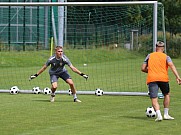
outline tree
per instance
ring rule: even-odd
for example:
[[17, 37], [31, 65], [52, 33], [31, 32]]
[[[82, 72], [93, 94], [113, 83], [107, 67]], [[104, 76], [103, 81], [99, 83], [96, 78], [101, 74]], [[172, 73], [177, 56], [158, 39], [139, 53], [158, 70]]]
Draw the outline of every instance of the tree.
[[177, 34], [177, 33], [181, 32], [181, 13], [180, 15], [181, 11], [181, 1], [179, 0], [160, 0], [160, 2], [162, 2], [164, 6], [165, 12], [166, 27], [168, 28], [170, 33], [171, 33], [172, 36]]

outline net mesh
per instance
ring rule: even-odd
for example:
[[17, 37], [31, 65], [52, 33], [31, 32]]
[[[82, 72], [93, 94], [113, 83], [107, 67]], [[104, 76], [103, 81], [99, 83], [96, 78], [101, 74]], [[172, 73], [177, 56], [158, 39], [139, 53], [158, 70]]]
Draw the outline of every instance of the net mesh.
[[[76, 86], [77, 90], [89, 91], [97, 88], [101, 88], [105, 91], [122, 92], [145, 92], [147, 88], [145, 82], [146, 74], [140, 72], [140, 67], [146, 54], [152, 51], [153, 35], [153, 5], [147, 5], [111, 6], [67, 6], [64, 10], [63, 16], [64, 20], [64, 48], [65, 55], [69, 58], [73, 65], [83, 72], [89, 75], [90, 79], [86, 81], [78, 75], [73, 73], [68, 67], [67, 68]], [[58, 6], [0, 6], [0, 48], [1, 54], [0, 77], [1, 84], [0, 89], [8, 89], [15, 85], [24, 90], [29, 90], [36, 86], [40, 87], [41, 89], [51, 86], [49, 78], [48, 69], [34, 80], [28, 81], [29, 76], [36, 73], [47, 60], [50, 56], [50, 41], [54, 34], [55, 33], [59, 34], [58, 28], [59, 22]], [[60, 79], [58, 89], [61, 90], [68, 90], [69, 86]], [[158, 30], [162, 32], [161, 20], [159, 16], [158, 23]], [[53, 25], [56, 28], [54, 32]], [[160, 7], [159, 10], [158, 14], [160, 14]], [[161, 35], [160, 39], [164, 38]], [[53, 11], [54, 17], [52, 14]]]

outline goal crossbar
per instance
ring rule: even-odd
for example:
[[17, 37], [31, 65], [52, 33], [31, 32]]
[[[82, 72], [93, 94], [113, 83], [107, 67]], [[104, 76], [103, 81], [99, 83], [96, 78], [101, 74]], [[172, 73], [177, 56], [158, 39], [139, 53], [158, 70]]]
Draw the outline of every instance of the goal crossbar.
[[2, 2], [1, 1], [0, 6], [110, 6], [131, 5], [147, 4], [154, 4], [156, 3], [157, 5], [157, 1], [135, 1], [131, 2], [10, 2], [12, 3], [6, 2]]

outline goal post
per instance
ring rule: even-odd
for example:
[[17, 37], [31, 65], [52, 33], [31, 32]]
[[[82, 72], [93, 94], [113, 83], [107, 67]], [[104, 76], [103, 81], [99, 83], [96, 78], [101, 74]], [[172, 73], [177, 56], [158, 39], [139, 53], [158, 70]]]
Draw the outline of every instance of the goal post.
[[[90, 78], [86, 81], [76, 74], [75, 74], [66, 66], [77, 88], [78, 94], [93, 94], [96, 88], [101, 88], [107, 95], [147, 95], [146, 75], [140, 71], [140, 67], [147, 53], [154, 51], [157, 40], [163, 38], [158, 32], [163, 32], [162, 25], [160, 18], [161, 10], [157, 1], [134, 1], [132, 2], [28, 2], [24, 3], [20, 2], [0, 2], [0, 58], [1, 62], [0, 69], [0, 81], [1, 83], [0, 90], [7, 90], [14, 86], [18, 86], [22, 90], [30, 90], [34, 87], [37, 86], [41, 88], [50, 87], [49, 75], [47, 70], [35, 79], [31, 81], [28, 81], [29, 76], [37, 72], [53, 52], [53, 46], [60, 44], [64, 46], [64, 52], [76, 68], [90, 76]], [[69, 87], [60, 78], [58, 88], [60, 93], [68, 92]], [[60, 7], [65, 7], [60, 10], [58, 8]], [[38, 45], [38, 50], [34, 47]], [[48, 40], [48, 44], [44, 42]]]

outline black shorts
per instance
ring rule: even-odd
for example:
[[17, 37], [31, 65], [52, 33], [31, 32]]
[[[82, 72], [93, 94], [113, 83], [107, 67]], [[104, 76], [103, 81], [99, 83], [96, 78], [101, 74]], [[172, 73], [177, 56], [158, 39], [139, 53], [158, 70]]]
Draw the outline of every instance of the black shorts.
[[152, 82], [148, 84], [149, 94], [150, 92], [150, 98], [156, 98], [158, 95], [158, 93], [159, 87], [163, 95], [165, 95], [169, 93], [170, 91], [169, 82]]
[[50, 81], [51, 83], [58, 82], [58, 79], [61, 78], [66, 82], [67, 79], [71, 79], [71, 78], [67, 71], [64, 72], [63, 72], [60, 74], [50, 75]]

